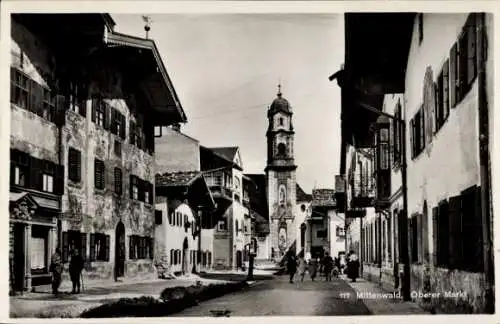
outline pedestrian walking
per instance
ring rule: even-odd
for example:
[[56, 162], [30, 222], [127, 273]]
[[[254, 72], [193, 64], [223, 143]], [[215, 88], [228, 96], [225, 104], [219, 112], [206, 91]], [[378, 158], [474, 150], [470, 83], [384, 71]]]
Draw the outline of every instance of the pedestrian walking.
[[72, 293], [74, 294], [76, 293], [80, 293], [80, 285], [81, 275], [83, 268], [83, 259], [80, 254], [78, 250], [79, 249], [74, 249], [72, 255], [69, 266], [70, 277], [73, 285]]
[[308, 270], [311, 277], [311, 280], [314, 281], [316, 277], [318, 268], [318, 260], [316, 259], [311, 259], [310, 263], [309, 264], [309, 268]]
[[322, 265], [325, 275], [325, 280], [327, 281], [331, 281], [331, 277], [333, 269], [333, 263], [334, 263], [332, 258], [329, 254], [327, 251], [323, 259]]
[[301, 282], [303, 282], [306, 270], [307, 270], [307, 264], [303, 256], [301, 256], [299, 257], [298, 266], [298, 272], [300, 276]]
[[297, 270], [297, 262], [295, 256], [291, 253], [289, 253], [287, 260], [287, 269], [290, 277], [289, 282], [292, 283], [293, 283], [293, 279], [295, 274]]
[[360, 265], [358, 257], [352, 250], [349, 255], [349, 260], [347, 265], [348, 273], [348, 277], [352, 282], [356, 282], [356, 280], [359, 276], [359, 267]]
[[55, 252], [54, 253], [51, 258], [50, 271], [52, 274], [52, 293], [56, 296], [59, 292], [58, 290], [60, 286], [63, 268], [62, 263], [61, 252], [59, 248], [56, 248]]

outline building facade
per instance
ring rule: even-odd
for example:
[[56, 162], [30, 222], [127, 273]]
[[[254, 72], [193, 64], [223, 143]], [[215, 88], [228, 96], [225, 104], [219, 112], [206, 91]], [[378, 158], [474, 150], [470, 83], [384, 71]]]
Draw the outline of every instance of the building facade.
[[[15, 273], [13, 281], [16, 290], [28, 289], [32, 286], [50, 283], [49, 258], [57, 246], [61, 248], [66, 277], [71, 251], [77, 249], [84, 255], [87, 280], [149, 277], [154, 275], [153, 257], [154, 191], [154, 159], [153, 126], [159, 116], [165, 123], [183, 121], [185, 116], [162, 62], [153, 41], [132, 37], [114, 32], [114, 23], [109, 15], [23, 15], [12, 16], [11, 118], [12, 122], [11, 147], [11, 204], [12, 210], [11, 235], [13, 239], [11, 271]], [[35, 217], [39, 205], [51, 216], [40, 222], [29, 216], [19, 223], [20, 210], [25, 210], [26, 206]], [[71, 25], [72, 33], [55, 39], [51, 36], [65, 24]], [[145, 80], [154, 75], [158, 76], [156, 85], [144, 84]], [[148, 54], [140, 56], [138, 44]], [[91, 49], [95, 49], [92, 59], [88, 56]], [[87, 37], [85, 42], [76, 42], [82, 37]], [[135, 62], [135, 66], [128, 66], [129, 60]], [[159, 87], [160, 93], [149, 86]], [[145, 66], [156, 66], [149, 71]]]
[[276, 98], [268, 109], [268, 121], [269, 125], [267, 133], [267, 165], [265, 170], [267, 178], [267, 188], [270, 226], [270, 254], [272, 259], [281, 259], [296, 241], [295, 209], [296, 199], [296, 166], [294, 162], [294, 130], [292, 120], [292, 109], [288, 101], [282, 97], [281, 91], [279, 91]]
[[156, 254], [155, 259], [161, 267], [163, 277], [182, 274], [183, 275], [210, 269], [212, 263], [213, 243], [210, 228], [204, 230], [205, 225], [210, 221], [210, 212], [215, 209], [215, 205], [202, 173], [198, 171], [166, 173], [156, 175], [155, 247]]
[[[401, 41], [391, 50], [393, 68], [404, 67], [405, 74], [390, 74], [395, 71], [380, 65], [385, 79], [367, 84], [384, 90], [369, 98], [357, 94], [357, 99], [396, 118], [391, 118], [358, 114], [358, 117], [374, 124], [371, 140], [362, 136], [362, 130], [350, 127], [351, 136], [358, 140], [350, 143], [344, 138], [344, 158], [349, 144], [358, 148], [371, 141], [375, 151], [376, 215], [359, 218], [361, 233], [351, 232], [362, 241], [364, 275], [394, 288], [404, 288], [403, 278], [406, 274], [403, 265], [408, 250], [410, 291], [441, 292], [441, 296], [434, 298], [412, 298], [430, 310], [453, 313], [476, 313], [491, 312], [494, 300], [492, 275], [493, 265], [491, 223], [492, 218], [489, 151], [488, 140], [493, 97], [492, 15], [479, 13], [459, 14], [424, 14], [350, 17], [353, 27], [355, 19], [363, 19], [372, 29], [376, 20], [384, 20], [387, 30], [398, 23]], [[374, 70], [358, 71], [347, 68], [347, 76], [343, 80], [343, 108], [356, 96], [350, 85], [356, 84], [356, 80], [368, 79]], [[349, 26], [348, 32], [360, 42], [369, 34]], [[407, 193], [408, 219], [404, 219], [404, 189]], [[407, 188], [402, 185], [402, 169], [406, 165]], [[346, 54], [346, 67], [356, 63], [354, 57]], [[370, 265], [370, 253], [374, 253], [378, 268]], [[351, 52], [368, 50], [360, 45], [349, 48]], [[458, 296], [447, 298], [444, 292], [463, 292]], [[402, 126], [395, 119], [404, 120], [406, 132]], [[350, 121], [343, 121], [344, 128]]]
[[221, 269], [241, 269], [247, 260], [244, 259], [245, 253], [245, 223], [249, 218], [250, 213], [243, 203], [243, 168], [241, 158], [238, 147], [227, 147], [211, 148], [201, 147], [200, 152], [201, 169], [214, 198], [217, 202], [217, 207], [213, 214], [213, 218], [216, 225], [214, 232], [214, 267]]

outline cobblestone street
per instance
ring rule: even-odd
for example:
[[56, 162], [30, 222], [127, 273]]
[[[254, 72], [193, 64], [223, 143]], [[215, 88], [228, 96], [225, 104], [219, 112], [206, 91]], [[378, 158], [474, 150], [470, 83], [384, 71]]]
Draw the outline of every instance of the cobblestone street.
[[174, 316], [214, 316], [213, 312], [227, 312], [231, 316], [289, 316], [293, 315], [306, 316], [321, 315], [325, 316], [334, 315], [369, 315], [370, 311], [361, 300], [353, 298], [342, 298], [341, 294], [348, 292], [354, 293], [353, 289], [342, 279], [334, 279], [331, 283], [323, 280], [312, 282], [307, 276], [303, 283], [296, 282], [289, 284], [287, 276], [281, 276], [271, 280], [262, 281], [248, 290], [228, 295], [202, 303], [197, 306], [188, 309]]

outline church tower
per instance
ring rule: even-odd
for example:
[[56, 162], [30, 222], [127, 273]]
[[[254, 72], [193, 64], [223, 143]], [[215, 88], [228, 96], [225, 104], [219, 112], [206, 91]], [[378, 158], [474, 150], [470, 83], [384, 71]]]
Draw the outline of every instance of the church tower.
[[295, 217], [294, 213], [296, 201], [296, 167], [294, 157], [294, 131], [292, 121], [292, 109], [289, 103], [282, 95], [280, 85], [277, 97], [272, 103], [268, 110], [267, 151], [267, 165], [265, 169], [267, 181], [267, 189], [269, 212], [270, 231], [269, 254], [273, 259], [277, 259], [281, 258], [296, 239]]

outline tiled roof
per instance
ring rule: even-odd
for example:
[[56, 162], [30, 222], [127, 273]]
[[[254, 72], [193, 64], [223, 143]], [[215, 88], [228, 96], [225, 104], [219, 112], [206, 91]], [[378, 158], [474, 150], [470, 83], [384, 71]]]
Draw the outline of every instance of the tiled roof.
[[308, 202], [312, 200], [312, 195], [308, 194], [306, 194], [299, 184], [296, 184], [296, 200], [297, 202], [308, 201]]
[[159, 174], [155, 175], [155, 186], [160, 187], [185, 186], [189, 186], [195, 180], [200, 177], [202, 173], [198, 171], [193, 171], [189, 172], [179, 172]]
[[238, 150], [238, 147], [210, 147], [212, 148], [208, 148], [217, 154], [231, 162], [233, 162], [236, 154]]
[[313, 189], [312, 192], [312, 205], [315, 206], [319, 206], [332, 207], [336, 205], [336, 202], [334, 197], [335, 191], [334, 189]]

